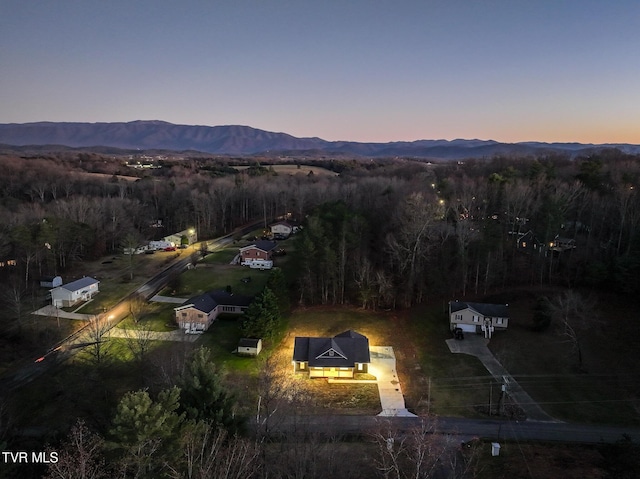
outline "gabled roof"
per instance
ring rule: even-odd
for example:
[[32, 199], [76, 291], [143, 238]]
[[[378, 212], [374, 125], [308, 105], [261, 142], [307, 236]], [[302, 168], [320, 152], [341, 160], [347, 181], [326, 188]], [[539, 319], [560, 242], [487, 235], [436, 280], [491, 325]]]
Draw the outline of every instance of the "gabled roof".
[[214, 290], [191, 298], [174, 310], [183, 309], [188, 307], [192, 307], [207, 314], [214, 310], [218, 305], [229, 306], [248, 306], [252, 298], [227, 292], [226, 290]]
[[[94, 284], [98, 284], [100, 281], [90, 277], [85, 277], [63, 285], [58, 287], [73, 292], [78, 291], [88, 287]], [[53, 288], [56, 289], [58, 288]]]
[[254, 248], [259, 249], [263, 251], [268, 252], [277, 247], [277, 243], [272, 241], [266, 240], [260, 240], [244, 247], [240, 248], [240, 251], [244, 251], [248, 249]]
[[242, 347], [257, 348], [259, 343], [262, 339], [245, 338], [241, 338], [238, 343], [238, 347]]
[[452, 301], [450, 304], [451, 312], [457, 312], [466, 309], [470, 309], [484, 316], [493, 317], [498, 317], [509, 318], [508, 305], [483, 303], [477, 303], [457, 301]]
[[296, 337], [294, 341], [294, 348], [293, 361], [307, 361], [310, 367], [355, 367], [356, 363], [370, 363], [369, 343], [366, 337], [353, 331], [347, 331], [332, 338], [306, 337]]
[[283, 220], [281, 220], [270, 225], [270, 227], [272, 227], [278, 225], [282, 225], [286, 226], [290, 228], [293, 228], [293, 226], [290, 222]]

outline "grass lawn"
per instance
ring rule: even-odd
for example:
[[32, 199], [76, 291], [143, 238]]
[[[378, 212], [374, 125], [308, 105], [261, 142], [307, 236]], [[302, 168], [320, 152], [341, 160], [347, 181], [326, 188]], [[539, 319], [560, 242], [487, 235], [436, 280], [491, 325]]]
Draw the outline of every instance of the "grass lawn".
[[[270, 271], [262, 271], [255, 269], [251, 269], [237, 265], [212, 265], [200, 264], [195, 268], [180, 275], [179, 283], [177, 289], [165, 288], [161, 294], [169, 296], [183, 297], [188, 298], [215, 289], [226, 289], [227, 286], [231, 286], [233, 292], [248, 296], [253, 296], [261, 292], [265, 285]], [[241, 279], [248, 277], [252, 279], [248, 282], [242, 282]]]
[[489, 346], [496, 356], [524, 388], [548, 413], [557, 418], [571, 421], [636, 425], [640, 425], [640, 364], [632, 360], [640, 351], [640, 328], [634, 303], [619, 296], [600, 296], [595, 312], [603, 322], [600, 327], [582, 335], [583, 368], [579, 371], [576, 352], [551, 328], [542, 332], [532, 331], [532, 310], [536, 297], [543, 293], [552, 294], [556, 291], [519, 291], [502, 295], [502, 299], [509, 303], [510, 315], [509, 329], [505, 332], [494, 336]]
[[142, 329], [160, 332], [168, 332], [177, 329], [174, 310], [177, 304], [167, 303], [152, 302], [147, 304], [144, 311], [141, 316], [138, 323], [135, 323], [131, 315], [128, 316], [117, 325], [118, 328], [125, 329]]

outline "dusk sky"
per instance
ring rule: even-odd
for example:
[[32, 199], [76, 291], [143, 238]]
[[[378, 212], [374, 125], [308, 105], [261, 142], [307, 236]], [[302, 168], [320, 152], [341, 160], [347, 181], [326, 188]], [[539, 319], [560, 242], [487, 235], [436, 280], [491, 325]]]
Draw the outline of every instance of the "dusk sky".
[[636, 0], [414, 0], [410, 1], [346, 0], [184, 0], [0, 0], [0, 124], [42, 121], [106, 122], [142, 120], [162, 120], [179, 124], [216, 126], [237, 124], [304, 137], [316, 136], [324, 139], [383, 142], [400, 140], [474, 138], [502, 141], [622, 142], [640, 144], [640, 2]]

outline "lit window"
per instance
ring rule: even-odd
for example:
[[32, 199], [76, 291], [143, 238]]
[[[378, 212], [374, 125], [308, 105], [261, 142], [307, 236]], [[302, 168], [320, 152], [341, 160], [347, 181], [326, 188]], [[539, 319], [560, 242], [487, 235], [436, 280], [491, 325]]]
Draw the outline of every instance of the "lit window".
[[472, 317], [473, 322], [479, 322], [479, 317], [477, 315], [473, 315], [473, 319]]
[[365, 366], [361, 363], [358, 363], [357, 367], [358, 371], [362, 371], [363, 370], [363, 366]]

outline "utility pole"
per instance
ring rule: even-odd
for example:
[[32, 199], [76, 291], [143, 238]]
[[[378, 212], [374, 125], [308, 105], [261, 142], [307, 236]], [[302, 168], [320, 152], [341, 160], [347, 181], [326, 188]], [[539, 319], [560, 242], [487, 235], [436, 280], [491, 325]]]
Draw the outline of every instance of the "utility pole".
[[490, 390], [489, 407], [489, 416], [493, 415], [492, 414], [492, 382], [490, 379], [489, 386]]

